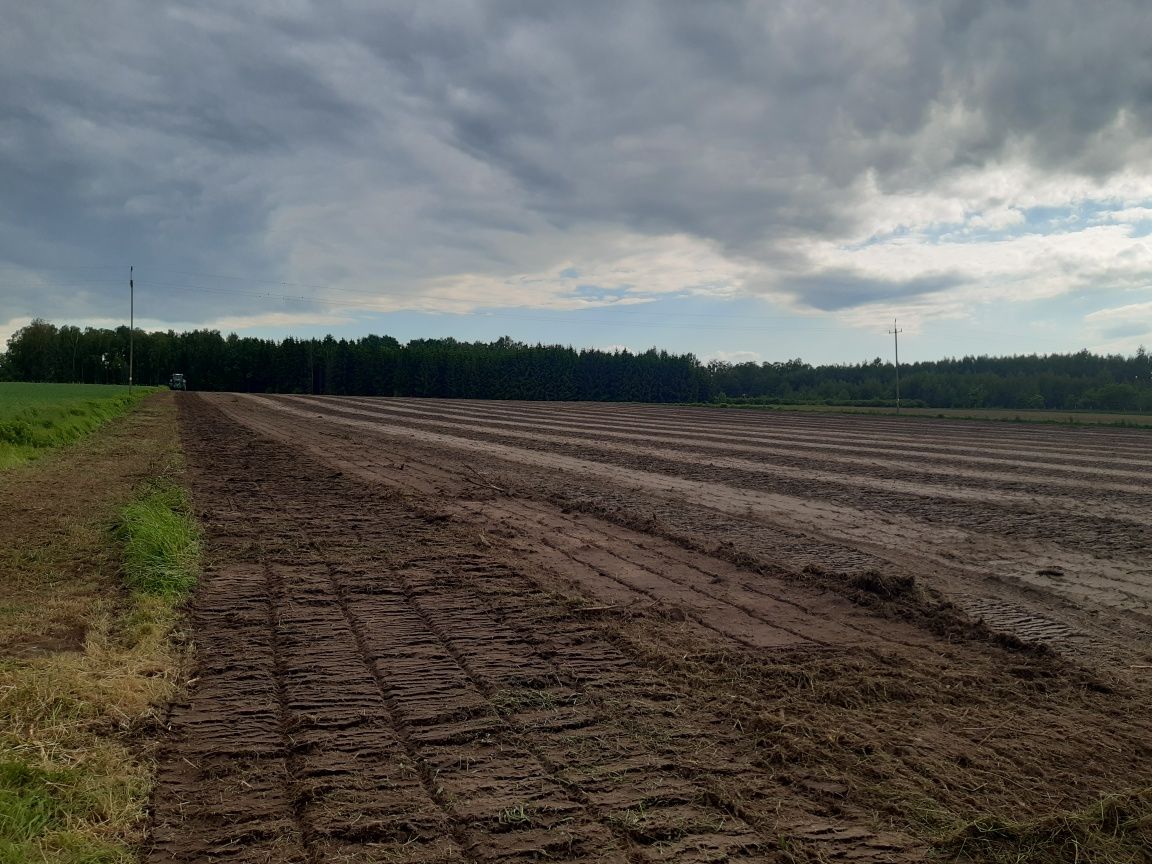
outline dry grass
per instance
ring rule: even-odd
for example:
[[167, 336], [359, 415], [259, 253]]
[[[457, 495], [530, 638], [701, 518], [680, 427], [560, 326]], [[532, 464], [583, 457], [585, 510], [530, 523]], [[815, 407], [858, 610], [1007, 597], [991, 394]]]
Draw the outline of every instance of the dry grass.
[[1059, 864], [1070, 861], [1085, 864], [1143, 864], [1152, 860], [1152, 787], [1138, 792], [1106, 797], [1084, 810], [1059, 813], [1028, 822], [1018, 822], [987, 817], [976, 820], [957, 832], [940, 846], [941, 853], [950, 860], [968, 862]]
[[[180, 657], [167, 638], [176, 617], [169, 601], [141, 596], [119, 617], [105, 615], [92, 623], [82, 651], [54, 653], [28, 659], [9, 659], [0, 664], [0, 800], [9, 805], [7, 817], [0, 811], [0, 861], [131, 861], [127, 848], [143, 818], [150, 771], [133, 746], [138, 732], [156, 719], [157, 706], [163, 705], [173, 689]], [[35, 814], [18, 812], [20, 807], [35, 806]]]
[[121, 580], [126, 523], [116, 515], [150, 497], [155, 477], [179, 475], [174, 410], [170, 397], [160, 395], [90, 439], [8, 473], [0, 483], [0, 523], [8, 524], [0, 541], [6, 548], [0, 563], [14, 588], [0, 611], [0, 864], [11, 862], [129, 862], [143, 825], [151, 772], [144, 744], [178, 679], [182, 650], [173, 640], [179, 594], [128, 591]]

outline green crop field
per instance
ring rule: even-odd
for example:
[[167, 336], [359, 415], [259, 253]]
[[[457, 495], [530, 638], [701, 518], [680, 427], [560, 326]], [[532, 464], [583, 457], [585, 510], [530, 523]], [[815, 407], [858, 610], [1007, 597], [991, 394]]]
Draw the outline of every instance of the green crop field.
[[0, 470], [34, 457], [49, 448], [69, 443], [92, 431], [108, 420], [126, 411], [137, 401], [156, 388], [136, 388], [130, 397], [126, 386], [0, 382]]

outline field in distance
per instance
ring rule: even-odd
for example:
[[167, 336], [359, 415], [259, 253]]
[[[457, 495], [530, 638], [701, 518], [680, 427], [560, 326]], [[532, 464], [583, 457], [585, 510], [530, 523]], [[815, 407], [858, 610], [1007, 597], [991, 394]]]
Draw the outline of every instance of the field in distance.
[[[1107, 425], [1145, 427], [1152, 427], [1152, 415], [1115, 412], [1085, 411], [1067, 411], [1036, 409], [927, 408], [922, 407], [901, 407], [900, 416], [923, 418], [984, 420], [1071, 425]], [[719, 407], [774, 411], [890, 415], [896, 415], [895, 407], [879, 406], [853, 406], [794, 404], [768, 405], [729, 403]]]
[[74, 441], [113, 417], [123, 413], [134, 403], [155, 388], [136, 388], [130, 397], [128, 386], [83, 384], [51, 384], [16, 382], [0, 382], [0, 469], [35, 457], [40, 451]]

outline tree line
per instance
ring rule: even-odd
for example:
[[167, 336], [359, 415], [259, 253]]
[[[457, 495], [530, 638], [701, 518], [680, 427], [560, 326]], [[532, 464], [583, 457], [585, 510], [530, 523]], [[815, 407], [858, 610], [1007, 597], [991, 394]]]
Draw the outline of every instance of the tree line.
[[[493, 342], [463, 342], [453, 339], [417, 339], [404, 344], [391, 337], [370, 335], [359, 339], [264, 339], [208, 330], [149, 332], [135, 331], [134, 380], [141, 385], [163, 385], [174, 371], [186, 374], [191, 389], [252, 392], [547, 400], [882, 405], [895, 403], [895, 367], [879, 358], [855, 364], [812, 365], [795, 358], [781, 362], [703, 363], [694, 356], [652, 349], [639, 353], [523, 343], [505, 337]], [[1034, 408], [1152, 412], [1152, 359], [1142, 347], [1133, 355], [1099, 355], [1084, 351], [1066, 354], [966, 357], [902, 364], [900, 379], [903, 404], [945, 408]], [[43, 382], [128, 383], [129, 328], [104, 329], [54, 325], [39, 319], [13, 334], [0, 358], [0, 379]]]

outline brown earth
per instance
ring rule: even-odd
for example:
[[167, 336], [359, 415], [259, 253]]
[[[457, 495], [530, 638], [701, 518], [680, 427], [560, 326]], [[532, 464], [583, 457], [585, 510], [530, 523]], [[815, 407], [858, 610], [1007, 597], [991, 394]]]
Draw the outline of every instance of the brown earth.
[[149, 861], [917, 861], [947, 832], [986, 812], [1023, 819], [1084, 806], [1100, 795], [1152, 784], [1150, 699], [1149, 433], [610, 405], [187, 395], [180, 398], [191, 489], [206, 530], [208, 567], [190, 613], [200, 667], [185, 700], [174, 707], [159, 769]]

